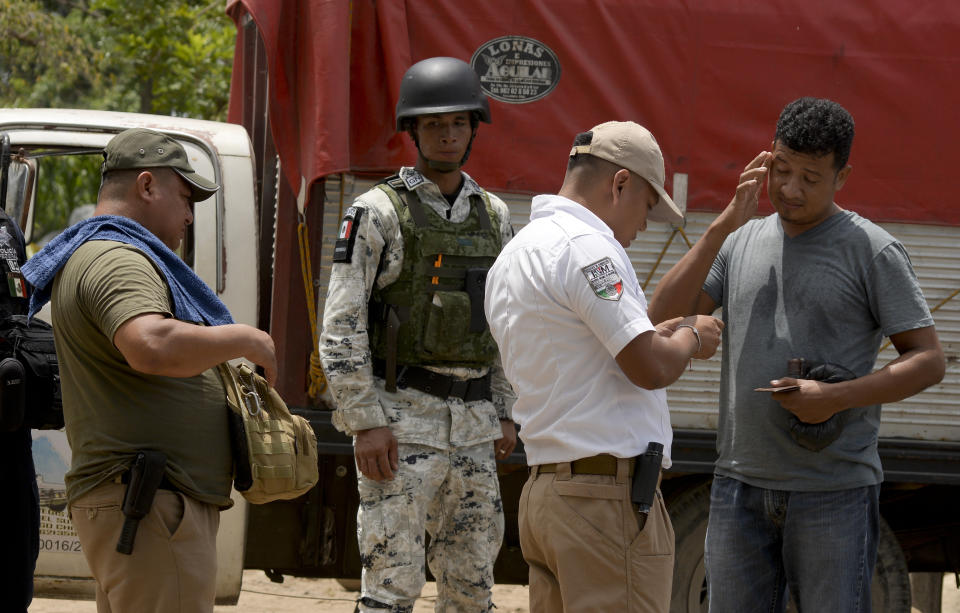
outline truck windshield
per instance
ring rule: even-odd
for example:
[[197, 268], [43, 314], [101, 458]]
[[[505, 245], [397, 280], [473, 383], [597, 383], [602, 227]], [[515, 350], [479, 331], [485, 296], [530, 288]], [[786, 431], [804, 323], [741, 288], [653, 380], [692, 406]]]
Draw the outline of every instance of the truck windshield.
[[103, 157], [98, 153], [78, 153], [74, 154], [46, 151], [35, 157], [37, 164], [37, 180], [35, 205], [29, 220], [29, 227], [22, 228], [29, 240], [28, 253], [32, 255], [58, 234], [71, 225], [92, 215], [96, 202], [100, 179], [100, 165]]

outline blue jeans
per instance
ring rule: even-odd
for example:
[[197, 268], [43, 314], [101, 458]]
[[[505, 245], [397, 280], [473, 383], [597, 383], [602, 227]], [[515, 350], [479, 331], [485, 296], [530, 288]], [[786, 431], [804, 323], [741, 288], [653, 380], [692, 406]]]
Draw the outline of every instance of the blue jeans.
[[753, 487], [735, 479], [715, 475], [711, 491], [711, 502], [705, 549], [705, 558], [710, 613], [782, 613], [786, 608], [788, 587], [800, 612], [820, 612], [869, 613], [871, 609], [870, 589], [877, 552], [879, 505], [879, 485], [837, 491], [805, 492], [775, 490]]

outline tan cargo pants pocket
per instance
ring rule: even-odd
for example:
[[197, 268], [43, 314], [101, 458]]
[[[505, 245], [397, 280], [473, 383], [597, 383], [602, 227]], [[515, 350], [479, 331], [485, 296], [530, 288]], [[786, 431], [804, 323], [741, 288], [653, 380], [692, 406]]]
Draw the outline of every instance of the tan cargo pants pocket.
[[625, 529], [630, 530], [625, 519], [625, 514], [630, 506], [624, 485], [614, 485], [610, 477], [587, 475], [578, 475], [569, 480], [553, 480], [552, 489], [563, 508], [557, 510], [569, 520], [578, 523], [608, 546], [620, 549], [636, 536], [637, 528], [635, 523], [631, 532], [625, 534]]

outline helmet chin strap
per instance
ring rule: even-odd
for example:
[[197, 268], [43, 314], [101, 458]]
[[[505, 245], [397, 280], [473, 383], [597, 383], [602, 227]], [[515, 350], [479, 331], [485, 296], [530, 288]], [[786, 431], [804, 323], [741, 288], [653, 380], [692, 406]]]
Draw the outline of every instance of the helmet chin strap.
[[472, 134], [464, 155], [459, 162], [452, 162], [432, 160], [427, 158], [423, 153], [420, 147], [419, 140], [413, 132], [410, 133], [415, 143], [420, 157], [425, 160], [429, 168], [438, 172], [447, 173], [458, 171], [464, 165], [468, 159], [472, 149], [472, 144], [476, 135], [476, 129]]
[[[443, 173], [449, 173], [457, 171], [461, 167], [461, 163], [443, 161], [431, 160], [424, 157], [428, 167], [435, 171]], [[423, 157], [422, 152], [420, 157]]]

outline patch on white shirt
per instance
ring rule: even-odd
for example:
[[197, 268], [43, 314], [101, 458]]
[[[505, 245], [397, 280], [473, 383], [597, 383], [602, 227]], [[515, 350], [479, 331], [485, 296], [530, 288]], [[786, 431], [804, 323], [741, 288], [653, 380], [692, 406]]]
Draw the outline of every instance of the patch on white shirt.
[[619, 300], [623, 292], [623, 282], [621, 278], [609, 257], [606, 257], [581, 269], [589, 284], [594, 293], [600, 298], [607, 300], [615, 301]]

